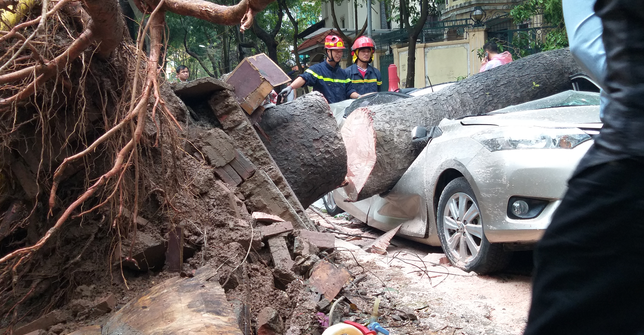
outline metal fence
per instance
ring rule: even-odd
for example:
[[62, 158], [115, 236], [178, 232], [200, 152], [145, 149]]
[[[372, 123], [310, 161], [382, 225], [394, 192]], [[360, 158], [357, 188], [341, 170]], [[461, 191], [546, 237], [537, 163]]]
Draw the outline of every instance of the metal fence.
[[[446, 41], [453, 40], [461, 40], [467, 38], [467, 32], [469, 27], [472, 27], [473, 21], [470, 19], [458, 19], [456, 20], [432, 21], [427, 22], [418, 38], [417, 42], [425, 43]], [[387, 49], [392, 45], [408, 42], [409, 32], [405, 29], [399, 29], [373, 37], [379, 49]]]
[[509, 16], [497, 18], [494, 23], [488, 24], [487, 35], [488, 40], [495, 41], [506, 50], [510, 51], [515, 58], [522, 57], [542, 51], [548, 33], [557, 27], [553, 26], [543, 26], [542, 15], [537, 15], [527, 22], [520, 24], [515, 24]]

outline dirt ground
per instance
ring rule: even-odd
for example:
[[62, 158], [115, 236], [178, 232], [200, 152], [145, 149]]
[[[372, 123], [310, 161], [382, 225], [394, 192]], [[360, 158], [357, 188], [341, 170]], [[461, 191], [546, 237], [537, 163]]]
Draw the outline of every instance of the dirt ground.
[[[527, 318], [531, 291], [531, 254], [519, 254], [505, 273], [488, 276], [479, 276], [473, 273], [468, 273], [449, 265], [440, 248], [431, 247], [394, 237], [386, 255], [368, 253], [346, 242], [341, 243], [346, 249], [339, 252], [341, 261], [354, 273], [366, 273], [368, 278], [357, 285], [357, 291], [370, 296], [379, 296], [383, 299], [380, 305], [381, 321], [391, 334], [522, 334]], [[340, 216], [326, 219], [341, 227], [352, 226], [362, 230], [366, 227], [354, 224]], [[328, 224], [309, 209], [310, 217], [323, 226]]]

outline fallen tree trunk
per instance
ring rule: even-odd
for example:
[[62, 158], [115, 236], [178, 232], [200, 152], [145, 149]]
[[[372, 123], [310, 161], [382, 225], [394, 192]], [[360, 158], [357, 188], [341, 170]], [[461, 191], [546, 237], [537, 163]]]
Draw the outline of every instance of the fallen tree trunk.
[[325, 194], [338, 187], [343, 181], [347, 172], [346, 153], [335, 118], [330, 113], [329, 105], [321, 94], [313, 92], [291, 102], [266, 110], [259, 124], [265, 136], [259, 135], [304, 208], [306, 208]]
[[444, 118], [457, 118], [469, 115], [480, 115], [491, 111], [555, 94], [572, 88], [569, 76], [581, 72], [581, 68], [576, 64], [568, 49], [560, 49], [523, 58], [503, 66], [470, 77], [440, 91], [423, 96], [400, 100], [392, 103], [361, 108], [354, 111], [346, 120], [342, 128], [342, 134], [347, 150], [348, 169], [347, 178], [350, 184], [344, 187], [352, 201], [361, 200], [386, 191], [394, 185], [414, 160], [417, 154], [412, 147], [410, 131], [416, 126], [432, 127], [437, 125]]

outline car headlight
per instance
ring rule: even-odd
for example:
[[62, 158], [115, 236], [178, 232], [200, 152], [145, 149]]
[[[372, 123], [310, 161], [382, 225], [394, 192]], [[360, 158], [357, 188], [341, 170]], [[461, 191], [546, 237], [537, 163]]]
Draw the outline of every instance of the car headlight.
[[499, 127], [492, 130], [474, 135], [473, 138], [479, 142], [489, 150], [493, 152], [503, 150], [528, 149], [571, 149], [586, 141], [592, 139], [589, 135], [577, 128], [550, 128], [528, 127]]

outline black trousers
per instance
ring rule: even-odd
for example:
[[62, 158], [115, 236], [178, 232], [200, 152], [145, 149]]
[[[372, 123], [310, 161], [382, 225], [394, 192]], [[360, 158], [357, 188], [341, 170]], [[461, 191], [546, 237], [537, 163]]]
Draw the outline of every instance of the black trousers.
[[569, 189], [555, 214], [551, 223], [535, 251], [535, 275], [533, 279], [533, 294], [526, 335], [589, 334], [615, 335], [644, 334], [644, 163], [630, 158], [589, 167], [578, 173], [569, 181]]

